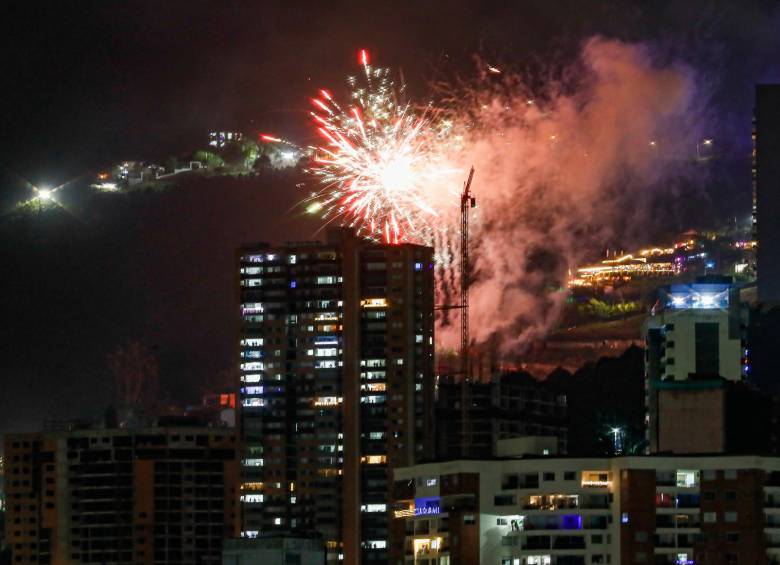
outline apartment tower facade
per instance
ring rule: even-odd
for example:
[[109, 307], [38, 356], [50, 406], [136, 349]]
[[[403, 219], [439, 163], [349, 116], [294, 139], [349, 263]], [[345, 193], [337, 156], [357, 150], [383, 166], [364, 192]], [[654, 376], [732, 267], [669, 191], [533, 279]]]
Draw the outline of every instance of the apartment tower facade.
[[349, 563], [386, 562], [389, 495], [392, 469], [408, 465], [432, 454], [432, 429], [434, 324], [433, 313], [433, 249], [412, 244], [382, 245], [359, 239], [351, 230], [330, 230], [326, 242], [296, 242], [273, 248], [263, 244], [249, 245], [238, 251], [240, 315], [240, 402], [243, 444], [242, 534], [249, 537], [285, 530], [317, 531], [326, 539], [329, 560]]

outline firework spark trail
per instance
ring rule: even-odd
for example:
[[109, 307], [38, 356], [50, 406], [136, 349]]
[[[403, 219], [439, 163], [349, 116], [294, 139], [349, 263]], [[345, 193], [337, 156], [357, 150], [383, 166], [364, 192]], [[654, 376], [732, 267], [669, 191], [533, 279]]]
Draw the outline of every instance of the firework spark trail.
[[[363, 74], [348, 81], [352, 91], [350, 102], [341, 104], [326, 90], [313, 100], [312, 118], [323, 140], [310, 170], [323, 184], [307, 201], [307, 211], [353, 228], [367, 238], [389, 242], [437, 243], [437, 292], [443, 297], [454, 296], [457, 289], [457, 242], [458, 194], [468, 164], [480, 170], [478, 217], [473, 218], [473, 275], [470, 294], [473, 337], [478, 343], [499, 336], [504, 349], [523, 347], [555, 327], [565, 301], [564, 285], [567, 270], [607, 243], [639, 237], [657, 220], [648, 217], [654, 201], [679, 188], [683, 178], [693, 176], [688, 151], [700, 126], [701, 91], [696, 90], [694, 77], [683, 65], [658, 67], [649, 60], [643, 46], [595, 38], [584, 44], [581, 59], [569, 71], [576, 78], [572, 84], [550, 81], [537, 93], [527, 86], [529, 82], [505, 69], [485, 70], [481, 81], [457, 84], [434, 93], [437, 104], [418, 109], [403, 101], [403, 85], [396, 89], [387, 70], [370, 66], [367, 52], [360, 55]], [[458, 343], [456, 320], [449, 317], [437, 331], [437, 342], [450, 347]], [[650, 140], [663, 139], [664, 157], [647, 147]]]
[[352, 88], [350, 108], [343, 108], [327, 90], [321, 90], [319, 97], [311, 100], [315, 110], [310, 113], [318, 132], [325, 142], [317, 151], [311, 172], [320, 179], [323, 187], [309, 199], [315, 203], [325, 219], [338, 221], [355, 229], [359, 235], [389, 243], [409, 242], [430, 242], [439, 225], [441, 206], [456, 202], [444, 202], [441, 188], [449, 182], [456, 189], [456, 173], [462, 169], [451, 164], [446, 150], [449, 141], [443, 134], [444, 126], [435, 120], [428, 108], [418, 113], [410, 104], [398, 100], [404, 88], [396, 88], [388, 69], [371, 67], [367, 51], [363, 50], [358, 54], [363, 70], [363, 80], [351, 77], [348, 82]]

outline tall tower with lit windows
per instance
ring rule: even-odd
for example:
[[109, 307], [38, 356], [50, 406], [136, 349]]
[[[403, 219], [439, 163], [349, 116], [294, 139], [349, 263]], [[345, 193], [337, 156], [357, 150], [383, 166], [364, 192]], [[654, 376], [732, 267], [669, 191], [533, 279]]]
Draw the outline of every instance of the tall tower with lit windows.
[[433, 454], [432, 426], [434, 329], [432, 248], [412, 244], [382, 245], [358, 239], [350, 229], [329, 230], [326, 242], [295, 242], [273, 248], [263, 244], [248, 245], [238, 251], [240, 335], [240, 369], [241, 423], [244, 446], [242, 495], [243, 535], [253, 536], [276, 531], [304, 530], [321, 532], [327, 543], [329, 560], [351, 563], [387, 560], [388, 502], [393, 468], [409, 465]]
[[756, 85], [756, 98], [754, 128], [753, 195], [754, 231], [758, 243], [757, 254], [757, 276], [758, 298], [761, 303], [775, 305], [780, 303], [780, 224], [777, 220], [780, 215], [780, 84]]

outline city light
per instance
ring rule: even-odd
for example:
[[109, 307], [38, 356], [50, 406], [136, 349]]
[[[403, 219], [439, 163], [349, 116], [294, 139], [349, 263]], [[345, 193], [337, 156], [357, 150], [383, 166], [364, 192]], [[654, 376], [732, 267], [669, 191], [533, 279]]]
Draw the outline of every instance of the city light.
[[52, 199], [52, 191], [49, 189], [38, 189], [38, 195], [41, 200], [47, 201]]

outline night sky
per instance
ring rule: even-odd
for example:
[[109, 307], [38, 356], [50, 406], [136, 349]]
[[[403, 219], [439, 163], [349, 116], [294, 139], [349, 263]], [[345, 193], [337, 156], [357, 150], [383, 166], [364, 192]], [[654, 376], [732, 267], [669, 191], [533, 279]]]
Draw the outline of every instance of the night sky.
[[[209, 128], [235, 128], [249, 132], [268, 131], [306, 143], [308, 96], [319, 87], [341, 88], [359, 48], [368, 48], [379, 64], [402, 69], [411, 92], [425, 96], [430, 79], [469, 73], [476, 55], [518, 69], [554, 66], [574, 58], [583, 40], [593, 35], [647, 43], [656, 58], [682, 61], [696, 69], [712, 91], [707, 108], [719, 130], [713, 133], [726, 154], [738, 161], [749, 153], [753, 83], [780, 80], [780, 9], [777, 2], [659, 1], [486, 1], [264, 2], [212, 1], [119, 2], [82, 0], [78, 2], [7, 2], [0, 31], [3, 78], [0, 148], [0, 262], [2, 269], [0, 300], [0, 432], [37, 428], [43, 419], [98, 415], [112, 399], [112, 383], [106, 367], [106, 354], [129, 339], [139, 339], [152, 350], [160, 365], [163, 399], [184, 402], [226, 379], [233, 367], [236, 330], [232, 265], [234, 247], [245, 241], [311, 238], [316, 226], [287, 211], [297, 199], [297, 173], [273, 173], [257, 179], [202, 182], [164, 193], [85, 197], [63, 191], [64, 212], [9, 219], [12, 204], [31, 196], [24, 183], [58, 185], [72, 179], [89, 178], [99, 167], [124, 159], [152, 160], [201, 148]], [[748, 209], [749, 177], [737, 179], [716, 197]]]

